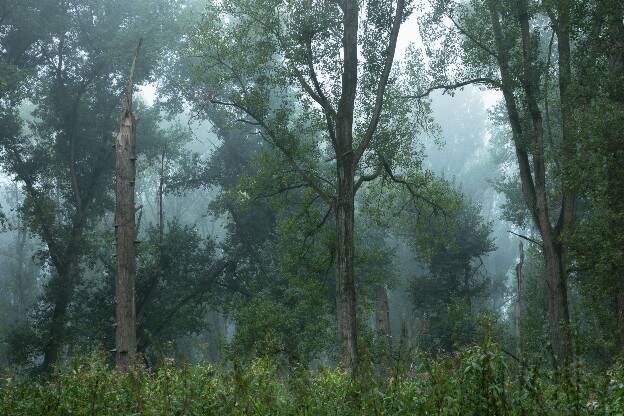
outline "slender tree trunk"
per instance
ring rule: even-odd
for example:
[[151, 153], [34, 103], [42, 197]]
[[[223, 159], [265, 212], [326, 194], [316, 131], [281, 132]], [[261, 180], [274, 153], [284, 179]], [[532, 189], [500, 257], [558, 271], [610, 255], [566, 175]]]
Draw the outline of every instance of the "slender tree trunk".
[[336, 154], [337, 184], [337, 194], [335, 202], [337, 248], [336, 256], [337, 276], [337, 307], [338, 333], [341, 363], [352, 377], [356, 377], [358, 364], [356, 298], [354, 271], [354, 174], [353, 128], [354, 104], [357, 91], [358, 48], [357, 44], [358, 30], [358, 2], [354, 0], [344, 0], [341, 6], [343, 13], [343, 66], [341, 92], [336, 118], [336, 130], [334, 147]]
[[515, 332], [517, 343], [517, 348], [518, 356], [521, 357], [522, 355], [522, 337], [521, 328], [523, 303], [522, 296], [522, 286], [523, 276], [522, 272], [524, 261], [524, 253], [523, 244], [520, 240], [519, 247], [519, 260], [516, 266], [516, 291], [517, 291], [515, 307]]
[[166, 146], [164, 146], [162, 151], [161, 158], [161, 163], [159, 175], [159, 184], [157, 200], [159, 220], [158, 224], [159, 228], [159, 243], [162, 245], [164, 233], [164, 209], [163, 204], [164, 186], [165, 180], [164, 175], [166, 152]]
[[136, 237], [135, 228], [135, 183], [136, 171], [135, 162], [136, 158], [134, 137], [136, 120], [132, 111], [132, 97], [134, 69], [141, 42], [139, 43], [130, 72], [121, 120], [120, 128], [116, 141], [116, 210], [115, 218], [117, 274], [116, 279], [116, 315], [117, 319], [116, 336], [116, 356], [117, 368], [121, 371], [127, 371], [130, 362], [136, 354], [136, 320], [135, 297], [135, 277], [136, 271], [134, 242]]
[[341, 361], [343, 365], [351, 374], [355, 376], [358, 362], [357, 343], [356, 296], [355, 290], [354, 267], [354, 180], [351, 161], [348, 157], [346, 162], [340, 158], [338, 164], [338, 197], [336, 203], [337, 265], [337, 305]]
[[384, 342], [388, 345], [390, 345], [391, 339], [388, 296], [386, 288], [381, 285], [377, 285], [375, 289], [376, 303], [376, 328], [378, 333], [384, 338]]
[[561, 246], [557, 243], [544, 241], [544, 258], [547, 277], [548, 295], [549, 326], [551, 346], [557, 362], [564, 365], [569, 364], [572, 352], [568, 305], [567, 298], [567, 289], [566, 278], [563, 263], [563, 255]]
[[470, 285], [470, 276], [471, 272], [470, 267], [467, 267], [465, 271], [464, 272], [464, 295], [469, 314], [472, 315], [472, 306], [473, 302], [472, 297], [472, 293]]
[[17, 281], [17, 312], [19, 321], [23, 321], [26, 310], [26, 300], [25, 277], [24, 269], [26, 244], [27, 238], [27, 232], [24, 226], [20, 224], [17, 237], [15, 254], [16, 266], [15, 277]]

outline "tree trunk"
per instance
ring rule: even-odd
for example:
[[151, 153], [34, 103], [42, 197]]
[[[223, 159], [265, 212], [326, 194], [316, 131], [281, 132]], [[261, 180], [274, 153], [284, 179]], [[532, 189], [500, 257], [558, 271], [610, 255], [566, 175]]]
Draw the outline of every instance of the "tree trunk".
[[42, 366], [43, 370], [49, 372], [60, 357], [61, 350], [65, 337], [65, 330], [67, 310], [72, 297], [75, 283], [78, 271], [78, 256], [74, 253], [69, 253], [70, 257], [66, 265], [61, 268], [57, 268], [57, 276], [51, 284], [49, 288], [51, 292], [51, 301], [54, 305], [50, 324], [48, 327], [48, 336], [43, 350], [44, 358]]
[[343, 16], [343, 65], [341, 93], [336, 116], [336, 130], [334, 148], [336, 153], [337, 193], [335, 204], [337, 249], [336, 254], [336, 284], [338, 333], [341, 363], [352, 377], [356, 377], [358, 361], [357, 340], [356, 298], [354, 272], [354, 167], [353, 133], [354, 104], [357, 91], [358, 63], [358, 2], [354, 0], [344, 0], [342, 4]]
[[338, 162], [338, 197], [336, 203], [337, 267], [337, 310], [339, 333], [339, 339], [341, 362], [344, 367], [351, 375], [355, 376], [358, 362], [357, 343], [356, 296], [355, 290], [354, 269], [354, 179], [351, 160], [340, 158]]
[[135, 238], [135, 211], [134, 190], [136, 171], [135, 162], [136, 158], [134, 137], [136, 120], [132, 112], [132, 94], [134, 69], [141, 42], [139, 42], [131, 69], [121, 119], [120, 128], [116, 141], [116, 210], [115, 217], [117, 270], [116, 283], [116, 315], [117, 319], [116, 336], [116, 361], [118, 370], [127, 371], [130, 362], [136, 354], [136, 320], [135, 297], [135, 277], [136, 271], [134, 242]]
[[523, 244], [521, 241], [519, 244], [519, 260], [516, 266], [516, 289], [517, 291], [515, 307], [515, 332], [517, 343], [517, 348], [518, 356], [521, 357], [522, 355], [522, 335], [521, 331], [522, 311], [522, 283], [523, 277], [522, 272], [524, 261], [524, 255]]
[[386, 288], [381, 285], [375, 287], [376, 303], [376, 328], [379, 335], [383, 337], [385, 343], [389, 346], [391, 341], [388, 294]]
[[27, 238], [27, 231], [23, 224], [19, 224], [15, 253], [16, 265], [15, 277], [16, 279], [17, 302], [16, 303], [18, 316], [17, 317], [18, 321], [22, 322], [25, 318], [27, 305], [26, 304], [26, 295], [25, 280], [26, 278], [24, 270], [26, 244]]
[[564, 365], [569, 364], [572, 352], [571, 347], [569, 316], [567, 297], [567, 289], [566, 278], [563, 263], [562, 247], [558, 244], [553, 242], [548, 243], [544, 241], [544, 257], [547, 277], [548, 296], [549, 325], [551, 346], [557, 362]]
[[159, 185], [157, 199], [158, 213], [159, 219], [158, 223], [159, 237], [159, 242], [162, 246], [164, 234], [164, 209], [163, 204], [164, 188], [165, 180], [164, 175], [166, 152], [166, 146], [164, 146], [162, 151], [161, 158], [161, 163], [159, 175]]

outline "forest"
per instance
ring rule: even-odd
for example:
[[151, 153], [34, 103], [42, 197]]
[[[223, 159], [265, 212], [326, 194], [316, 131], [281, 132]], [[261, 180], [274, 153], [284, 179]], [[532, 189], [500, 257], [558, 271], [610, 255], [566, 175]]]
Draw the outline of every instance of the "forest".
[[0, 0], [0, 415], [624, 415], [624, 1], [615, 0]]

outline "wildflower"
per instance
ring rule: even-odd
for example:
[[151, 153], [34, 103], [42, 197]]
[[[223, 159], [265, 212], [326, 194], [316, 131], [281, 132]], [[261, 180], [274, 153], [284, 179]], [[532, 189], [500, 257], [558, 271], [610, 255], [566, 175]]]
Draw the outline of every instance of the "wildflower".
[[429, 381], [429, 379], [430, 375], [428, 371], [426, 371], [422, 373], [422, 377], [424, 381]]
[[486, 355], [490, 356], [490, 357], [494, 355], [495, 354], [491, 351], [487, 351], [486, 354]]
[[587, 403], [586, 406], [588, 410], [593, 411], [597, 410], [598, 406], [598, 402], [596, 400], [592, 400]]
[[461, 359], [461, 353], [459, 351], [455, 351], [454, 354], [455, 358], [459, 359], [460, 357]]

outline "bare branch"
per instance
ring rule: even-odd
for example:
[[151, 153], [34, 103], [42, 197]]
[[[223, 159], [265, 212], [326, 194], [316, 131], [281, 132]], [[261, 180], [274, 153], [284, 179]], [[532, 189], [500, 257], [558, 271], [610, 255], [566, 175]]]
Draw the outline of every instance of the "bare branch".
[[531, 238], [514, 232], [510, 230], [508, 230], [508, 232], [521, 238], [525, 240], [533, 243], [537, 245], [541, 248], [543, 248], [543, 244], [540, 242]]
[[407, 99], [420, 99], [424, 98], [428, 96], [433, 92], [437, 90], [443, 90], [443, 94], [456, 89], [462, 88], [468, 85], [479, 85], [479, 84], [491, 86], [495, 88], [500, 88], [500, 83], [496, 80], [485, 77], [479, 77], [481, 78], [476, 78], [459, 82], [453, 84], [439, 85], [432, 86], [422, 93], [414, 95], [408, 95], [401, 97]]
[[311, 186], [306, 183], [301, 184], [292, 185], [284, 187], [283, 187], [271, 193], [264, 195], [260, 195], [254, 198], [257, 200], [265, 198], [268, 198], [286, 192], [290, 190], [298, 189], [307, 187]]

